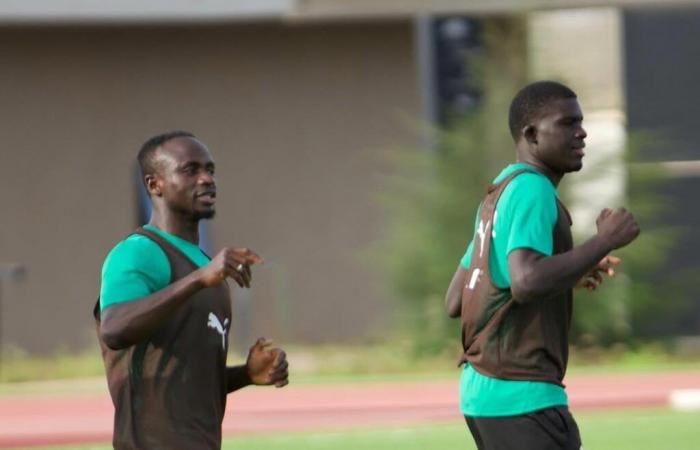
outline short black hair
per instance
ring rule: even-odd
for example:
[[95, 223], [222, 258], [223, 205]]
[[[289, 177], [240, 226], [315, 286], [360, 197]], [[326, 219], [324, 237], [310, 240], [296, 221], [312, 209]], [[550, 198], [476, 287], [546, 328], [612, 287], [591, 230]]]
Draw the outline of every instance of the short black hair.
[[514, 140], [518, 140], [523, 127], [539, 112], [541, 108], [553, 100], [574, 98], [578, 98], [573, 90], [563, 84], [553, 81], [539, 81], [530, 84], [521, 89], [515, 96], [511, 103], [509, 113], [509, 124], [510, 132]]
[[154, 163], [155, 150], [170, 140], [181, 137], [186, 137], [195, 138], [194, 134], [190, 132], [181, 130], [177, 130], [160, 134], [149, 138], [142, 146], [138, 153], [137, 159], [141, 170], [142, 175], [153, 174], [155, 170]]

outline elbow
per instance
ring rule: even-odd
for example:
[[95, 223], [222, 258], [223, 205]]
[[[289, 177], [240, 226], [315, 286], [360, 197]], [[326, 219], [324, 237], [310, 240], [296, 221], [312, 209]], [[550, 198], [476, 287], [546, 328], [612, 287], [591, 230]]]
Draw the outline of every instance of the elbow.
[[529, 292], [521, 289], [517, 289], [512, 286], [511, 289], [512, 298], [516, 303], [523, 304], [527, 303], [532, 300], [532, 294]]
[[125, 341], [125, 339], [117, 333], [112, 332], [104, 330], [101, 326], [100, 335], [101, 339], [108, 348], [115, 351], [124, 349], [129, 346]]
[[453, 295], [447, 294], [445, 301], [445, 306], [447, 314], [450, 318], [457, 318], [461, 316], [461, 295]]
[[511, 280], [511, 286], [510, 288], [512, 297], [515, 302], [523, 304], [530, 302], [538, 296], [538, 293], [535, 286], [537, 286], [530, 277], [524, 276], [516, 277]]
[[121, 350], [130, 346], [131, 344], [126, 337], [126, 333], [122, 330], [115, 329], [111, 324], [111, 321], [107, 320], [108, 321], [103, 320], [100, 324], [99, 332], [101, 341], [111, 350]]
[[451, 318], [457, 318], [461, 316], [461, 308], [458, 307], [450, 304], [449, 303], [446, 307], [446, 309], [447, 315]]

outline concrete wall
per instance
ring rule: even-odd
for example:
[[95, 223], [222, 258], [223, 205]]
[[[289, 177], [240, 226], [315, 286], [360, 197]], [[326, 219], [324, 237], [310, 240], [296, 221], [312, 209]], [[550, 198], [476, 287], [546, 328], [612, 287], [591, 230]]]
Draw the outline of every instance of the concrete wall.
[[261, 333], [284, 339], [311, 342], [361, 339], [387, 325], [390, 302], [377, 291], [378, 279], [360, 254], [378, 234], [382, 214], [373, 197], [379, 184], [377, 150], [409, 140], [402, 116], [417, 117], [419, 108], [410, 22], [326, 26], [285, 26], [276, 24], [217, 27], [137, 27], [0, 29], [0, 127], [2, 139], [0, 158], [1, 204], [0, 263], [17, 262], [27, 267], [25, 280], [3, 283], [0, 316], [2, 343], [40, 352], [79, 347], [94, 341], [90, 310], [98, 293], [101, 264], [110, 248], [136, 225], [133, 174], [135, 155], [141, 143], [151, 135], [170, 129], [190, 129], [208, 144], [218, 164], [219, 210], [211, 228], [214, 245], [247, 245], [271, 261], [255, 273], [255, 288], [244, 296], [236, 291], [234, 327], [239, 346]]

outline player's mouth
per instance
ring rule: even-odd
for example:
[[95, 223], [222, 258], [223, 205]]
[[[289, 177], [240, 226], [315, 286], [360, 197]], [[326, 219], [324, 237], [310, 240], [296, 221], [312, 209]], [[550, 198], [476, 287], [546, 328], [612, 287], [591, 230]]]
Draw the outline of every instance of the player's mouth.
[[581, 143], [580, 145], [577, 145], [572, 148], [575, 155], [581, 158], [585, 156], [585, 150], [584, 152], [585, 143]]
[[212, 205], [215, 203], [216, 199], [216, 191], [214, 190], [209, 190], [204, 192], [203, 192], [196, 195], [196, 198], [204, 203], [206, 203]]

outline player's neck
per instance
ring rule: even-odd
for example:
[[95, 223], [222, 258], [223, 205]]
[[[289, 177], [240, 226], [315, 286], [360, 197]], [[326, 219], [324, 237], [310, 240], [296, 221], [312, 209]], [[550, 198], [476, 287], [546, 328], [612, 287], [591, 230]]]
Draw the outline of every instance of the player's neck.
[[155, 210], [148, 224], [161, 230], [197, 245], [199, 244], [199, 227], [197, 221], [183, 220], [182, 218], [169, 215], [156, 214]]
[[547, 166], [540, 161], [534, 158], [529, 155], [518, 155], [517, 162], [527, 164], [534, 167], [549, 179], [556, 188], [563, 177], [563, 174], [560, 174], [553, 171]]

